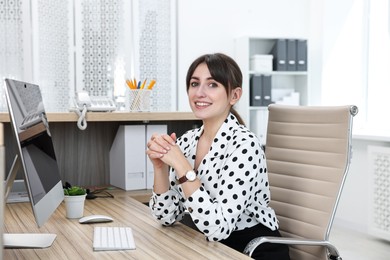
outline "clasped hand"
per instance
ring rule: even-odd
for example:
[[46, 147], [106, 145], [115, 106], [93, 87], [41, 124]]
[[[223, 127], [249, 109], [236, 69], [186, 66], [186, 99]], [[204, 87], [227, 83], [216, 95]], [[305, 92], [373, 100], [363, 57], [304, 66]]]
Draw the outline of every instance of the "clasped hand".
[[147, 148], [146, 153], [155, 167], [162, 167], [164, 163], [170, 166], [175, 168], [174, 164], [177, 159], [184, 156], [180, 148], [176, 144], [176, 134], [172, 133], [171, 135], [165, 134], [153, 134], [151, 138], [147, 144], [148, 150]]

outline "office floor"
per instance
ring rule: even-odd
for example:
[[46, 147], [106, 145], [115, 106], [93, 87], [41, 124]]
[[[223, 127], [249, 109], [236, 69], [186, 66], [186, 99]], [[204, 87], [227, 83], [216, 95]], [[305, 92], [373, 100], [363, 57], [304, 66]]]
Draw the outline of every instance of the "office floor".
[[390, 259], [390, 241], [378, 239], [362, 233], [335, 225], [332, 229], [330, 236], [330, 241], [336, 246], [340, 253], [343, 260], [386, 260]]

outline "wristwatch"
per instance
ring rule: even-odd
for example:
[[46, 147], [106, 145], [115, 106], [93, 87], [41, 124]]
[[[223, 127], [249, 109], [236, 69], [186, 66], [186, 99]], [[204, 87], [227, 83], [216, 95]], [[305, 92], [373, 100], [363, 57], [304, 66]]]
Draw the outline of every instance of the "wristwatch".
[[188, 170], [190, 171], [187, 171], [185, 175], [178, 179], [178, 183], [181, 184], [186, 183], [184, 182], [189, 181], [191, 182], [195, 180], [196, 178], [196, 173], [192, 170]]

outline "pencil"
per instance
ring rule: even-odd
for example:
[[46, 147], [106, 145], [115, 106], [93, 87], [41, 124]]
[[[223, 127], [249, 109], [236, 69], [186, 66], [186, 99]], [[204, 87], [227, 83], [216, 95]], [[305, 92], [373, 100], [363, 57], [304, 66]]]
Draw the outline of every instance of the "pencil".
[[156, 80], [152, 80], [148, 86], [147, 89], [150, 90], [151, 90], [156, 82]]
[[147, 79], [145, 79], [142, 84], [141, 87], [141, 89], [144, 89]]
[[131, 80], [127, 79], [126, 82], [126, 83], [130, 89], [135, 89]]

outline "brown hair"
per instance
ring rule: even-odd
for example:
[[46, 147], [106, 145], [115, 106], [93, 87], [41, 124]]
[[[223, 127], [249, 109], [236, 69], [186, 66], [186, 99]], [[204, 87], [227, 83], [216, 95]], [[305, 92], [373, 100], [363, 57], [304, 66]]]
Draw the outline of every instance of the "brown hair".
[[[232, 90], [239, 87], [242, 88], [242, 73], [237, 63], [230, 57], [224, 54], [220, 53], [215, 53], [213, 54], [206, 54], [201, 56], [194, 61], [190, 66], [187, 72], [186, 80], [187, 92], [190, 86], [191, 78], [195, 70], [200, 64], [205, 63], [207, 66], [213, 79], [222, 84], [225, 88], [226, 92], [229, 96]], [[244, 125], [244, 121], [238, 113], [232, 106], [230, 112], [238, 119], [239, 123]]]

